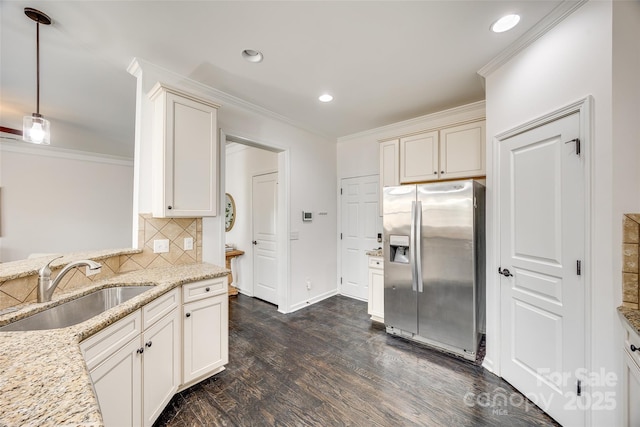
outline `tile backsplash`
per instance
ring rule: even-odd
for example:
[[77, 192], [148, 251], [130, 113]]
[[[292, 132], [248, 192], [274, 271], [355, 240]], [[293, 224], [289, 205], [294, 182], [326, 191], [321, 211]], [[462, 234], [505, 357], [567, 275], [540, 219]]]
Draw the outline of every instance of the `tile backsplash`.
[[640, 214], [625, 214], [623, 217], [623, 237], [622, 252], [623, 256], [622, 273], [623, 306], [638, 309], [639, 307], [639, 278], [640, 229]]
[[[86, 277], [84, 267], [77, 268], [69, 272], [58, 286], [54, 294], [74, 290], [91, 285], [95, 282], [122, 273], [144, 269], [197, 263], [202, 261], [202, 218], [153, 218], [151, 214], [139, 214], [138, 248], [142, 249], [142, 253], [115, 256], [100, 260], [102, 267], [100, 274]], [[35, 301], [37, 294], [37, 274], [0, 282], [0, 310], [21, 304]], [[169, 252], [158, 254], [153, 253], [153, 241], [159, 239], [169, 239]], [[193, 238], [193, 249], [184, 251], [184, 240], [187, 236]], [[53, 269], [52, 277], [56, 276], [61, 269]]]

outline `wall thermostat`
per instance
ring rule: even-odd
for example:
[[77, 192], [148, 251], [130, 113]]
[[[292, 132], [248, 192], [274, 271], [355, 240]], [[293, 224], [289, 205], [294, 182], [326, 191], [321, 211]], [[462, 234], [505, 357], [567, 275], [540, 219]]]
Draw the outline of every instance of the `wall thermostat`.
[[312, 212], [308, 212], [304, 211], [302, 213], [302, 220], [305, 221], [309, 222], [312, 221]]

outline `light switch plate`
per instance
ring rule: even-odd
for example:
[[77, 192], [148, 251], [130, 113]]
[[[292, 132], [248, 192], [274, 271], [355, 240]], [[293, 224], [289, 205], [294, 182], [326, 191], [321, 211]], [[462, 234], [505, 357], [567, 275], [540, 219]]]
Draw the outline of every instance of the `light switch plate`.
[[187, 237], [189, 238], [184, 238], [184, 244], [183, 246], [185, 251], [189, 250], [193, 250], [193, 238], [191, 237]]
[[169, 240], [167, 239], [158, 239], [153, 241], [153, 245], [154, 253], [168, 253], [169, 251]]

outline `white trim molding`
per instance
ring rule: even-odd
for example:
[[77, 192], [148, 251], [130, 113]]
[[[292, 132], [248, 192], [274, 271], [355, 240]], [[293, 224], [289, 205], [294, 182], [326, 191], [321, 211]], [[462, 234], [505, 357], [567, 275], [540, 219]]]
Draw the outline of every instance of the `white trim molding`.
[[0, 151], [48, 157], [69, 159], [90, 162], [111, 164], [116, 165], [133, 167], [134, 163], [133, 159], [124, 157], [62, 148], [49, 146], [43, 146], [18, 142], [14, 142], [0, 141]]
[[481, 76], [485, 78], [497, 69], [508, 62], [513, 57], [525, 49], [553, 28], [581, 6], [585, 4], [588, 0], [582, 0], [574, 1], [564, 0], [547, 15], [483, 67], [476, 72]]

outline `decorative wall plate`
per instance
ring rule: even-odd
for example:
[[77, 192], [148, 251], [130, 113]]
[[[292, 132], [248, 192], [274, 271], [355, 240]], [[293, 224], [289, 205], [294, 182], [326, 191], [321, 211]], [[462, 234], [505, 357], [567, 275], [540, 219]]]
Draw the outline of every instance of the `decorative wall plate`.
[[232, 196], [228, 193], [226, 193], [225, 202], [225, 231], [228, 232], [232, 229], [235, 222], [236, 210], [235, 202]]

